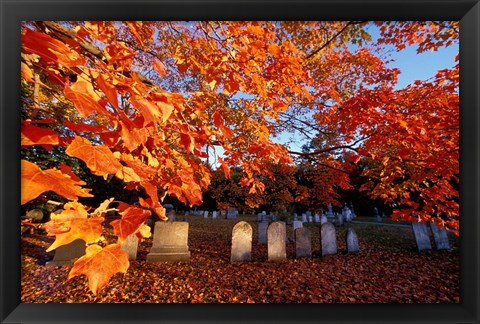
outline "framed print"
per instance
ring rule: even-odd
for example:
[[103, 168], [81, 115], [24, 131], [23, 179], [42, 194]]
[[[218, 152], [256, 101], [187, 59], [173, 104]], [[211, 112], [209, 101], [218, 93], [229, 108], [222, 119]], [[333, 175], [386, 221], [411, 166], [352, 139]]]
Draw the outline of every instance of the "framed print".
[[478, 323], [479, 269], [478, 221], [479, 147], [480, 4], [474, 0], [390, 1], [254, 0], [30, 1], [1, 0], [1, 22], [1, 219], [0, 323], [196, 323], [200, 322], [265, 323], [340, 323], [411, 322]]

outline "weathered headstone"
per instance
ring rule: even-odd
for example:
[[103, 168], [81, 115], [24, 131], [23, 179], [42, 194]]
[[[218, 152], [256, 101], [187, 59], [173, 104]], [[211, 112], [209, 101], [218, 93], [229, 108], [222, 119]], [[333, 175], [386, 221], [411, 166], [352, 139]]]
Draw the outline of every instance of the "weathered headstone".
[[294, 240], [296, 239], [295, 235], [295, 231], [298, 227], [299, 228], [303, 227], [303, 223], [301, 221], [295, 220], [293, 222], [293, 226]]
[[266, 244], [267, 242], [267, 234], [268, 222], [263, 222], [263, 221], [258, 223], [258, 244]]
[[208, 219], [209, 213], [208, 211], [204, 211], [203, 217], [206, 219], [207, 217]]
[[319, 223], [320, 223], [320, 215], [317, 213], [315, 213], [314, 218], [314, 222]]
[[300, 227], [295, 230], [295, 238], [296, 256], [297, 258], [304, 257], [311, 257], [312, 253], [311, 244], [311, 233], [309, 229], [305, 227]]
[[313, 222], [313, 218], [312, 215], [308, 215], [310, 216], [307, 215], [308, 223], [309, 221], [310, 223]]
[[343, 210], [343, 215], [346, 222], [350, 222], [352, 219], [351, 212], [349, 208], [347, 207], [346, 206]]
[[332, 255], [337, 253], [336, 231], [334, 225], [328, 222], [321, 225], [320, 235], [321, 239], [321, 250], [322, 256], [328, 255]]
[[342, 213], [338, 213], [337, 216], [337, 225], [339, 226], [343, 226], [344, 222], [343, 214]]
[[240, 261], [251, 261], [252, 239], [252, 226], [243, 220], [235, 225], [232, 231], [231, 261], [231, 262]]
[[353, 228], [349, 227], [347, 230], [346, 239], [347, 252], [350, 253], [354, 253], [359, 252], [359, 247], [357, 234]]
[[122, 250], [128, 254], [129, 260], [135, 260], [137, 255], [138, 245], [138, 239], [136, 235], [137, 234], [130, 234], [125, 241], [121, 244]]
[[432, 248], [427, 228], [425, 223], [417, 222], [412, 222], [412, 230], [413, 230], [417, 246], [419, 252], [425, 250], [431, 250]]
[[227, 219], [235, 219], [237, 218], [238, 212], [235, 208], [229, 208], [227, 212]]
[[85, 254], [86, 246], [86, 242], [80, 239], [77, 239], [70, 243], [65, 245], [60, 246], [56, 248], [53, 260], [46, 262], [46, 266], [50, 267], [51, 266], [69, 266], [73, 265], [74, 261]]
[[166, 212], [167, 219], [168, 217], [168, 222], [174, 222], [176, 217], [175, 210], [173, 209], [171, 209]]
[[147, 261], [152, 262], [168, 262], [183, 261], [190, 262], [190, 252], [188, 249], [188, 233], [189, 223], [185, 222], [179, 222], [167, 223], [159, 221], [155, 223], [155, 227], [153, 241], [153, 245], [147, 257]]
[[320, 221], [320, 223], [321, 225], [327, 222], [328, 221], [327, 218], [326, 214], [322, 214]]
[[307, 222], [307, 216], [304, 212], [302, 215], [302, 222]]
[[333, 211], [332, 205], [330, 202], [327, 207], [327, 218], [333, 218], [335, 217]]
[[217, 211], [213, 211], [212, 214], [212, 219], [216, 219], [217, 217]]
[[442, 229], [437, 226], [432, 222], [430, 222], [430, 224], [434, 239], [436, 249], [439, 250], [445, 250], [443, 249], [449, 250], [450, 248], [447, 232], [445, 229]]
[[268, 261], [285, 260], [286, 258], [286, 244], [285, 240], [286, 236], [285, 229], [285, 225], [280, 222], [272, 222], [268, 227], [267, 233], [268, 249], [267, 247], [268, 253]]
[[294, 221], [298, 220], [298, 214], [296, 213], [294, 213]]

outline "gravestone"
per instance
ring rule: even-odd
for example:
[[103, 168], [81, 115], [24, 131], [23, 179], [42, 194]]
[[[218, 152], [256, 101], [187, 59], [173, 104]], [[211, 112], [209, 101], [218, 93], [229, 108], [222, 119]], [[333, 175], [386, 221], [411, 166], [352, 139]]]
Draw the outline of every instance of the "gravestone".
[[359, 252], [359, 247], [357, 234], [353, 228], [349, 227], [347, 231], [346, 238], [347, 253], [354, 253]]
[[295, 220], [293, 222], [293, 226], [294, 240], [296, 239], [295, 235], [295, 231], [298, 227], [299, 228], [303, 227], [303, 223], [301, 221]]
[[65, 245], [60, 246], [56, 248], [53, 260], [46, 262], [46, 266], [50, 267], [57, 266], [69, 266], [73, 265], [74, 261], [85, 254], [86, 246], [86, 242], [80, 239], [77, 239], [70, 243]]
[[236, 219], [238, 214], [238, 211], [234, 208], [228, 208], [227, 213], [227, 219]]
[[435, 246], [437, 250], [449, 250], [450, 248], [447, 232], [445, 229], [442, 229], [437, 226], [432, 222], [430, 222], [431, 229], [433, 234]]
[[320, 223], [321, 225], [327, 222], [328, 221], [327, 218], [326, 214], [322, 214], [320, 221]]
[[431, 250], [432, 248], [427, 228], [425, 223], [417, 222], [412, 222], [412, 230], [413, 230], [417, 246], [419, 252], [425, 250]]
[[263, 220], [263, 214], [262, 213], [258, 213], [257, 216], [257, 221], [260, 222]]
[[304, 212], [302, 215], [302, 222], [307, 222], [307, 216]]
[[317, 213], [315, 213], [314, 218], [314, 222], [319, 223], [320, 221], [320, 215]]
[[127, 237], [127, 238], [121, 245], [122, 250], [128, 254], [129, 260], [135, 260], [137, 255], [138, 245], [138, 238], [136, 234], [132, 234]]
[[208, 219], [209, 213], [208, 211], [204, 211], [203, 217], [206, 219], [207, 217]]
[[267, 234], [268, 222], [263, 222], [263, 221], [258, 223], [258, 244], [266, 244], [267, 242]]
[[26, 213], [25, 218], [29, 218], [31, 219], [33, 223], [38, 223], [42, 221], [43, 219], [43, 214], [42, 210], [38, 209], [32, 209]]
[[231, 262], [240, 261], [251, 261], [252, 239], [252, 226], [243, 220], [235, 225], [232, 231], [231, 261]]
[[312, 215], [310, 215], [308, 216], [307, 214], [308, 222], [312, 223], [310, 222], [313, 222], [313, 218]]
[[147, 257], [147, 262], [170, 262], [181, 261], [190, 262], [190, 252], [188, 249], [188, 233], [189, 223], [185, 222], [179, 222], [167, 223], [159, 221], [155, 223], [155, 227], [153, 241], [153, 245]]
[[174, 222], [176, 217], [175, 211], [176, 210], [173, 209], [169, 210], [166, 214], [166, 215], [168, 218], [168, 222]]
[[311, 257], [312, 253], [311, 244], [311, 233], [309, 229], [305, 227], [300, 227], [295, 230], [295, 238], [296, 256], [297, 258], [306, 257]]
[[217, 217], [217, 211], [213, 211], [212, 214], [212, 219], [216, 219]]
[[336, 254], [337, 252], [336, 233], [335, 226], [328, 222], [321, 225], [320, 235], [321, 241], [321, 250], [322, 256], [331, 255]]
[[350, 222], [352, 220], [351, 213], [350, 209], [347, 207], [346, 206], [343, 210], [343, 215], [346, 222]]
[[267, 247], [268, 253], [268, 261], [286, 260], [286, 244], [285, 240], [286, 236], [284, 223], [280, 222], [273, 222], [268, 226], [267, 235], [268, 249]]
[[337, 225], [339, 226], [343, 226], [344, 222], [343, 214], [342, 213], [338, 213], [337, 216]]
[[327, 207], [327, 218], [333, 218], [335, 217], [333, 211], [332, 205], [330, 202]]
[[297, 221], [298, 219], [298, 214], [296, 213], [294, 213], [294, 221]]

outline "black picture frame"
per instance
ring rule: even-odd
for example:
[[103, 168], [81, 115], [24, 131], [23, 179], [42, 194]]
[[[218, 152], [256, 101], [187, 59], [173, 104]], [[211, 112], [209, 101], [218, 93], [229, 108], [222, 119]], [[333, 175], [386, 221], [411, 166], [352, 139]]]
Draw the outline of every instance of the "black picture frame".
[[[0, 149], [0, 228], [1, 234], [0, 257], [0, 323], [248, 323], [466, 323], [479, 323], [479, 224], [479, 154], [480, 34], [480, 5], [477, 0], [424, 0], [420, 1], [332, 0], [237, 0], [233, 1], [209, 0], [108, 0], [80, 0], [76, 1], [48, 0], [0, 0], [1, 42], [0, 70], [1, 74]], [[273, 304], [262, 305], [218, 304], [197, 305], [131, 304], [20, 304], [20, 234], [17, 229], [20, 213], [20, 163], [19, 150], [20, 144], [18, 107], [20, 103], [20, 22], [24, 20], [220, 20], [460, 20], [460, 124], [461, 128], [460, 157], [461, 183], [460, 190], [461, 304], [417, 305], [381, 304], [336, 304], [332, 305], [314, 304], [285, 305]]]

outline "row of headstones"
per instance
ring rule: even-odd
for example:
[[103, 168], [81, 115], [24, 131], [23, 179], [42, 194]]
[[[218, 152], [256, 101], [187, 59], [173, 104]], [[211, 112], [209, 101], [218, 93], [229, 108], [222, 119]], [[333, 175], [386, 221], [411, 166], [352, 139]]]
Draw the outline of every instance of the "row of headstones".
[[[419, 222], [412, 222], [412, 228], [417, 246], [418, 251], [431, 250], [432, 246], [428, 229], [427, 224]], [[437, 250], [450, 250], [450, 246], [448, 238], [448, 235], [446, 230], [438, 227], [432, 222], [429, 223], [432, 232], [435, 245]]]
[[[153, 245], [147, 257], [147, 261], [152, 262], [177, 261], [190, 261], [190, 252], [188, 248], [188, 222], [155, 222]], [[270, 224], [261, 221], [258, 225], [258, 244], [268, 243], [268, 260], [280, 260], [286, 258], [286, 245], [287, 239], [285, 222], [274, 222]], [[251, 261], [252, 229], [250, 224], [242, 221], [235, 225], [232, 232], [232, 240], [231, 261]], [[47, 266], [56, 266], [71, 265], [74, 259], [85, 254], [85, 241], [77, 240], [69, 244], [58, 248], [57, 247], [53, 261], [47, 262]], [[301, 222], [294, 223], [294, 235], [297, 257], [311, 257], [311, 234], [309, 228], [304, 228]], [[337, 253], [336, 235], [335, 226], [329, 222], [321, 224], [320, 235], [322, 256]], [[432, 249], [427, 227], [425, 223], [411, 223], [419, 251]], [[438, 228], [435, 224], [430, 223], [437, 250], [450, 249], [450, 247], [446, 230]], [[138, 240], [135, 235], [131, 235], [122, 244], [122, 248], [129, 256], [129, 260], [135, 260], [138, 247]], [[346, 238], [347, 252], [359, 252], [358, 238], [353, 228], [348, 228]]]
[[[190, 259], [190, 252], [188, 246], [188, 236], [189, 222], [168, 222], [156, 221], [154, 231], [153, 244], [147, 257], [147, 262], [168, 262], [181, 261], [188, 262]], [[47, 266], [59, 266], [72, 265], [75, 259], [80, 257], [85, 254], [86, 245], [84, 240], [78, 239], [68, 244], [59, 247], [55, 250], [54, 259], [46, 263]], [[137, 255], [138, 245], [138, 239], [136, 235], [132, 234], [121, 244], [122, 248], [128, 255], [130, 260], [135, 260]]]
[[228, 212], [215, 211], [211, 212], [202, 210], [198, 210], [190, 211], [186, 212], [187, 216], [189, 214], [197, 216], [202, 216], [205, 218], [209, 218], [210, 214], [212, 218], [212, 219], [216, 219], [218, 217], [225, 217], [229, 219], [236, 219], [239, 213], [235, 208], [230, 208], [226, 211]]
[[[268, 259], [270, 261], [283, 260], [287, 259], [286, 250], [287, 235], [285, 222], [274, 222], [267, 226], [266, 222], [259, 223], [259, 244], [267, 243]], [[232, 231], [231, 262], [244, 261], [251, 261], [252, 249], [252, 228], [249, 223], [242, 221], [235, 225]], [[311, 231], [306, 227], [300, 226], [294, 229], [294, 235], [296, 255], [297, 258], [306, 257], [312, 257]], [[322, 224], [320, 229], [321, 251], [322, 256], [337, 254], [336, 230], [333, 224], [327, 222]], [[348, 228], [346, 238], [347, 252], [352, 253], [359, 252], [358, 238], [353, 228]], [[266, 240], [264, 236], [266, 231]]]

